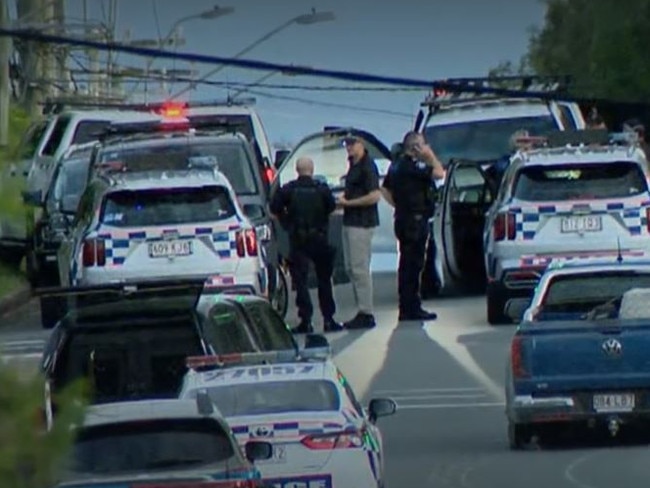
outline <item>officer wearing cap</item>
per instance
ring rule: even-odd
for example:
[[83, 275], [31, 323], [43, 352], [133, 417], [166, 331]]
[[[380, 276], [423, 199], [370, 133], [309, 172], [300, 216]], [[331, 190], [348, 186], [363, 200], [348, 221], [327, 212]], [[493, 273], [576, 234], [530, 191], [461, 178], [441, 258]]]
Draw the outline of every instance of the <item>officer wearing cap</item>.
[[329, 244], [328, 237], [329, 217], [336, 207], [335, 199], [328, 185], [314, 179], [314, 162], [309, 158], [304, 157], [297, 160], [296, 167], [298, 178], [286, 184], [277, 190], [270, 203], [270, 211], [288, 232], [290, 248], [289, 259], [289, 268], [296, 294], [296, 305], [301, 323], [293, 329], [293, 333], [308, 333], [313, 332], [312, 318], [313, 314], [313, 307], [308, 286], [309, 261], [313, 262], [317, 279], [319, 304], [325, 331], [341, 330], [343, 326], [334, 320], [336, 309], [333, 293], [332, 281], [335, 253], [335, 249]]
[[445, 170], [433, 151], [428, 145], [421, 134], [416, 132], [409, 132], [404, 136], [402, 152], [391, 165], [382, 185], [382, 193], [387, 202], [394, 207], [394, 231], [399, 244], [398, 286], [399, 304], [399, 321], [422, 320], [435, 320], [438, 314], [421, 309], [420, 282], [425, 260], [426, 247], [429, 235], [429, 220], [433, 215], [435, 200], [434, 182], [445, 178]]
[[344, 324], [346, 328], [355, 329], [373, 328], [376, 324], [373, 309], [373, 293], [372, 278], [370, 269], [372, 240], [375, 229], [379, 224], [378, 202], [381, 198], [379, 187], [379, 173], [376, 164], [369, 154], [362, 140], [351, 134], [343, 139], [348, 154], [349, 168], [345, 178], [345, 187], [344, 194], [340, 196], [337, 203], [343, 208], [343, 225], [342, 229], [343, 251], [346, 268], [352, 284], [358, 314]]

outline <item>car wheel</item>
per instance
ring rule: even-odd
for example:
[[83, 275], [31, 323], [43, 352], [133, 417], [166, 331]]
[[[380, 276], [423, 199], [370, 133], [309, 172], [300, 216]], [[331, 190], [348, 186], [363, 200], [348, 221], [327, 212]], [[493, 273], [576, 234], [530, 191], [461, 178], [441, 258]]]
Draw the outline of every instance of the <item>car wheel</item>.
[[486, 297], [487, 305], [487, 319], [489, 324], [494, 325], [501, 325], [511, 323], [505, 312], [505, 306], [507, 301], [507, 297], [502, 287], [497, 284], [491, 283], [487, 287]]
[[282, 266], [276, 266], [276, 275], [275, 284], [270, 301], [272, 306], [280, 316], [284, 319], [288, 311], [288, 282], [286, 274]]
[[524, 448], [532, 439], [532, 434], [530, 426], [527, 424], [517, 424], [513, 422], [509, 421], [508, 424], [508, 436], [509, 446], [511, 450], [520, 450]]

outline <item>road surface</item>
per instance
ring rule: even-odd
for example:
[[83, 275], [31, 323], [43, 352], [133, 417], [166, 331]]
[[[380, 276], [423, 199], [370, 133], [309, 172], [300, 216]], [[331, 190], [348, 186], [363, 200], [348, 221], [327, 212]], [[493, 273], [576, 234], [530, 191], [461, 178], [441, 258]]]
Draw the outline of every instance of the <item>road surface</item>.
[[[619, 441], [612, 443], [602, 439], [558, 443], [553, 446], [521, 452], [509, 452], [506, 439], [506, 425], [503, 410], [503, 382], [505, 362], [513, 327], [490, 327], [485, 322], [485, 304], [483, 296], [429, 301], [427, 306], [439, 313], [439, 320], [428, 324], [406, 323], [397, 325], [394, 275], [375, 276], [378, 327], [368, 331], [346, 331], [329, 335], [336, 353], [335, 359], [365, 403], [372, 397], [389, 396], [398, 402], [399, 410], [396, 416], [378, 420], [383, 431], [386, 452], [387, 488], [638, 488], [645, 488], [650, 478], [650, 453], [645, 445]], [[6, 347], [9, 362], [24, 371], [33, 371], [37, 357], [47, 333], [39, 329], [38, 306], [33, 303], [1, 319], [0, 342]], [[340, 320], [346, 320], [353, 314], [349, 300], [351, 294], [348, 285], [336, 289]]]

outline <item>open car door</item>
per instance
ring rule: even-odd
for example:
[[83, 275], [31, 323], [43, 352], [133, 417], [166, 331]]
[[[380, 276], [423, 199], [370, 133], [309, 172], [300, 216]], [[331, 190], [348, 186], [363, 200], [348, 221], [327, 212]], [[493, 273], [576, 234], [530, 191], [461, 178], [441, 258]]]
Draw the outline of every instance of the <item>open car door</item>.
[[440, 276], [442, 288], [448, 288], [456, 284], [483, 285], [485, 281], [485, 271], [483, 253], [483, 233], [486, 213], [492, 204], [497, 190], [485, 171], [495, 162], [481, 162], [465, 160], [452, 160], [447, 169], [447, 177], [439, 204], [436, 209], [434, 220], [434, 235], [436, 246], [436, 269]]
[[[375, 160], [380, 174], [380, 180], [386, 173], [391, 159], [390, 150], [371, 133], [353, 128], [326, 128], [324, 131], [310, 135], [297, 144], [280, 166], [270, 191], [271, 199], [277, 189], [297, 177], [295, 170], [296, 161], [301, 157], [310, 157], [314, 162], [314, 177], [326, 182], [337, 197], [343, 193], [347, 171], [349, 166], [346, 149], [343, 144], [343, 137], [353, 136], [362, 140], [371, 157]], [[373, 240], [373, 254], [391, 254], [390, 250], [396, 256], [396, 246], [392, 228], [392, 215], [385, 201], [381, 200], [379, 204], [380, 226]], [[345, 270], [342, 251], [342, 210], [337, 210], [330, 219], [330, 242], [337, 250], [333, 280], [337, 284], [350, 282]], [[274, 230], [277, 237], [278, 252], [281, 258], [286, 259], [289, 255], [289, 244], [287, 232], [274, 220]], [[387, 228], [390, 234], [385, 236]], [[385, 217], [391, 215], [390, 220]]]

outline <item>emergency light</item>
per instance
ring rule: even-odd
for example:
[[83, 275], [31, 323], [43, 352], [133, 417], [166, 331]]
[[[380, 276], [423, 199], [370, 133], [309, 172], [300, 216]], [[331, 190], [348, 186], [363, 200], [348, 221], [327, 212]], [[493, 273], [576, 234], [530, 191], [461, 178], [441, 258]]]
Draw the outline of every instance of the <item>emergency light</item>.
[[226, 367], [241, 366], [265, 363], [269, 364], [282, 362], [289, 363], [305, 361], [325, 361], [330, 357], [331, 353], [330, 348], [329, 347], [317, 348], [303, 349], [298, 351], [294, 350], [270, 351], [265, 352], [243, 353], [236, 353], [206, 356], [191, 356], [186, 358], [186, 368], [191, 369]]
[[183, 103], [177, 103], [169, 102], [162, 105], [159, 109], [155, 110], [156, 113], [166, 118], [182, 118], [186, 117], [187, 113], [187, 105]]

